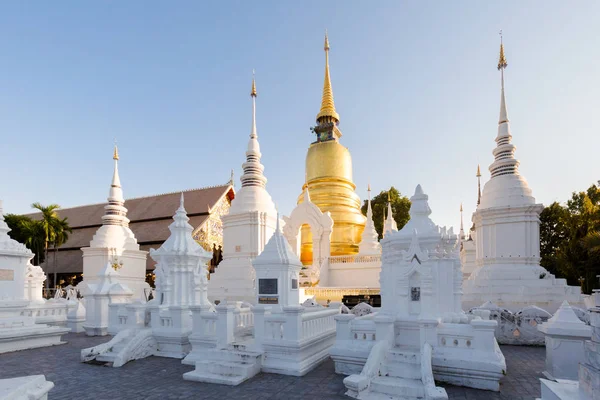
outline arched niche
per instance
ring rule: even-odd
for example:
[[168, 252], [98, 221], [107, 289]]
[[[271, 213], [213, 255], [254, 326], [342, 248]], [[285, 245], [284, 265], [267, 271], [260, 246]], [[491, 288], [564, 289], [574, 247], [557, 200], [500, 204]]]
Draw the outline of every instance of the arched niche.
[[330, 255], [330, 244], [333, 225], [333, 220], [328, 212], [323, 213], [305, 194], [305, 200], [300, 204], [296, 206], [289, 217], [283, 216], [285, 224], [283, 231], [285, 237], [297, 256], [300, 257], [300, 231], [303, 224], [308, 224], [312, 232], [313, 242], [313, 256], [312, 269], [317, 275], [316, 277], [319, 282], [319, 286], [327, 286], [327, 271], [328, 259]]

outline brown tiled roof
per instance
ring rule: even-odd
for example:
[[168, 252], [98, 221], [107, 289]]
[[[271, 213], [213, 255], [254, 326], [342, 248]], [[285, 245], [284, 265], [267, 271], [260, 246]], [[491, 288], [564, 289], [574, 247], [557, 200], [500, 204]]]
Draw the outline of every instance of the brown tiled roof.
[[[179, 205], [181, 191], [167, 194], [130, 199], [125, 201], [125, 206], [128, 210], [127, 216], [130, 220], [129, 226], [135, 235], [141, 250], [147, 251], [152, 247], [157, 249], [169, 236], [170, 232], [168, 227], [172, 221], [172, 217]], [[104, 214], [104, 207], [107, 203], [103, 203], [57, 210], [61, 218], [67, 218], [69, 224], [73, 230], [67, 242], [59, 248], [58, 263], [58, 273], [81, 273], [83, 269], [82, 254], [80, 248], [88, 246], [93, 236], [102, 223], [101, 218]], [[198, 228], [205, 222], [209, 215], [209, 209], [215, 206], [223, 196], [228, 196], [231, 201], [235, 195], [233, 189], [230, 185], [211, 187], [184, 191], [185, 207], [193, 227]], [[42, 265], [47, 273], [54, 273], [54, 260], [52, 250], [49, 259], [50, 265], [48, 270]], [[154, 261], [148, 256], [147, 269], [154, 269]], [[41, 217], [41, 212], [28, 215], [34, 219]]]

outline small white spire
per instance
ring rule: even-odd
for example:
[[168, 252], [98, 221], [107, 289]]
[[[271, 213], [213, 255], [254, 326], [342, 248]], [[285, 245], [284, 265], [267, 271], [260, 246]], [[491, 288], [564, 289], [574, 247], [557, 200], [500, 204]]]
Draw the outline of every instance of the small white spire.
[[461, 202], [460, 207], [460, 228], [459, 235], [461, 240], [464, 240], [466, 236], [465, 235], [463, 221], [463, 205]]
[[104, 207], [106, 211], [104, 216], [102, 217], [103, 225], [117, 225], [128, 226], [129, 221], [126, 216], [127, 210], [124, 206], [125, 201], [123, 195], [123, 191], [121, 185], [118, 168], [119, 157], [118, 148], [115, 142], [113, 153], [114, 169], [108, 199], [108, 204]]
[[[393, 216], [393, 212], [391, 204], [390, 192], [388, 191], [387, 215], [387, 217], [384, 221], [384, 225], [383, 234], [384, 238], [388, 232], [394, 232], [398, 231], [397, 224]], [[420, 184], [417, 188], [418, 191], [420, 187]], [[422, 193], [422, 188], [421, 191]]]
[[372, 209], [371, 202], [371, 189], [369, 183], [368, 188], [367, 218], [361, 239], [359, 247], [359, 254], [363, 254], [367, 255], [372, 254], [381, 254], [381, 247], [378, 241], [378, 235], [374, 226]]

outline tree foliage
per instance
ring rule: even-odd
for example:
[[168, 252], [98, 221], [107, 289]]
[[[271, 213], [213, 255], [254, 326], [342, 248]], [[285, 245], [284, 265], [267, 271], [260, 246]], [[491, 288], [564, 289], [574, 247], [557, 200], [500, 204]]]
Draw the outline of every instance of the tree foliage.
[[[392, 209], [392, 214], [399, 230], [409, 221], [410, 217], [409, 212], [411, 203], [408, 197], [402, 195], [397, 189], [392, 186], [388, 191], [382, 191], [377, 195], [373, 197], [371, 201], [373, 214], [373, 221], [380, 240], [382, 238], [383, 232], [383, 220], [385, 211], [387, 214], [388, 192]], [[366, 199], [361, 208], [362, 213], [366, 216], [368, 203]]]
[[596, 277], [600, 272], [600, 182], [591, 186], [585, 191], [573, 193], [571, 199], [564, 205], [555, 202], [543, 210], [540, 216], [540, 243], [541, 265], [558, 277], [566, 278], [570, 285], [582, 285], [584, 292], [589, 293], [593, 289], [600, 286]]
[[[41, 265], [46, 260], [48, 260], [48, 251], [51, 246], [54, 250], [54, 268], [49, 268], [50, 262], [46, 263], [45, 268], [45, 273], [52, 273], [56, 271], [58, 251], [58, 248], [66, 242], [72, 230], [68, 223], [67, 218], [60, 218], [57, 213], [60, 206], [53, 204], [46, 206], [39, 203], [35, 203], [31, 206], [41, 212], [41, 219], [33, 219], [28, 216], [11, 214], [6, 214], [4, 217], [5, 221], [11, 230], [8, 235], [13, 239], [26, 245], [35, 255], [33, 262], [37, 265]], [[56, 286], [56, 273], [54, 276], [54, 286]]]

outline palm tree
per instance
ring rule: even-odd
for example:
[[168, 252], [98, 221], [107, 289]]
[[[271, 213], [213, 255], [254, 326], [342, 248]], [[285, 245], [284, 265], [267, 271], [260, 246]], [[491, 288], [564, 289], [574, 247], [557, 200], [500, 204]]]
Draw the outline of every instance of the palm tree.
[[[54, 242], [56, 234], [55, 228], [57, 225], [58, 215], [56, 211], [60, 206], [56, 204], [52, 204], [48, 206], [43, 206], [41, 203], [37, 202], [32, 204], [32, 208], [39, 210], [42, 214], [42, 218], [40, 221], [44, 234], [44, 253], [47, 266], [48, 264], [48, 250], [49, 244]], [[48, 286], [48, 282], [46, 279], [46, 286]]]
[[54, 250], [54, 288], [56, 288], [57, 282], [57, 262], [58, 248], [67, 242], [70, 233], [72, 233], [72, 230], [67, 221], [67, 217], [62, 219], [57, 219], [55, 229], [55, 236], [53, 244]]
[[44, 233], [41, 222], [37, 220], [25, 219], [19, 220], [19, 226], [21, 234], [23, 238], [23, 242], [35, 255], [34, 261], [35, 265], [39, 265], [44, 260], [41, 260], [41, 252], [43, 251], [44, 243]]
[[592, 252], [600, 252], [600, 232], [598, 231], [593, 231], [589, 233], [583, 238], [583, 243], [585, 248]]

